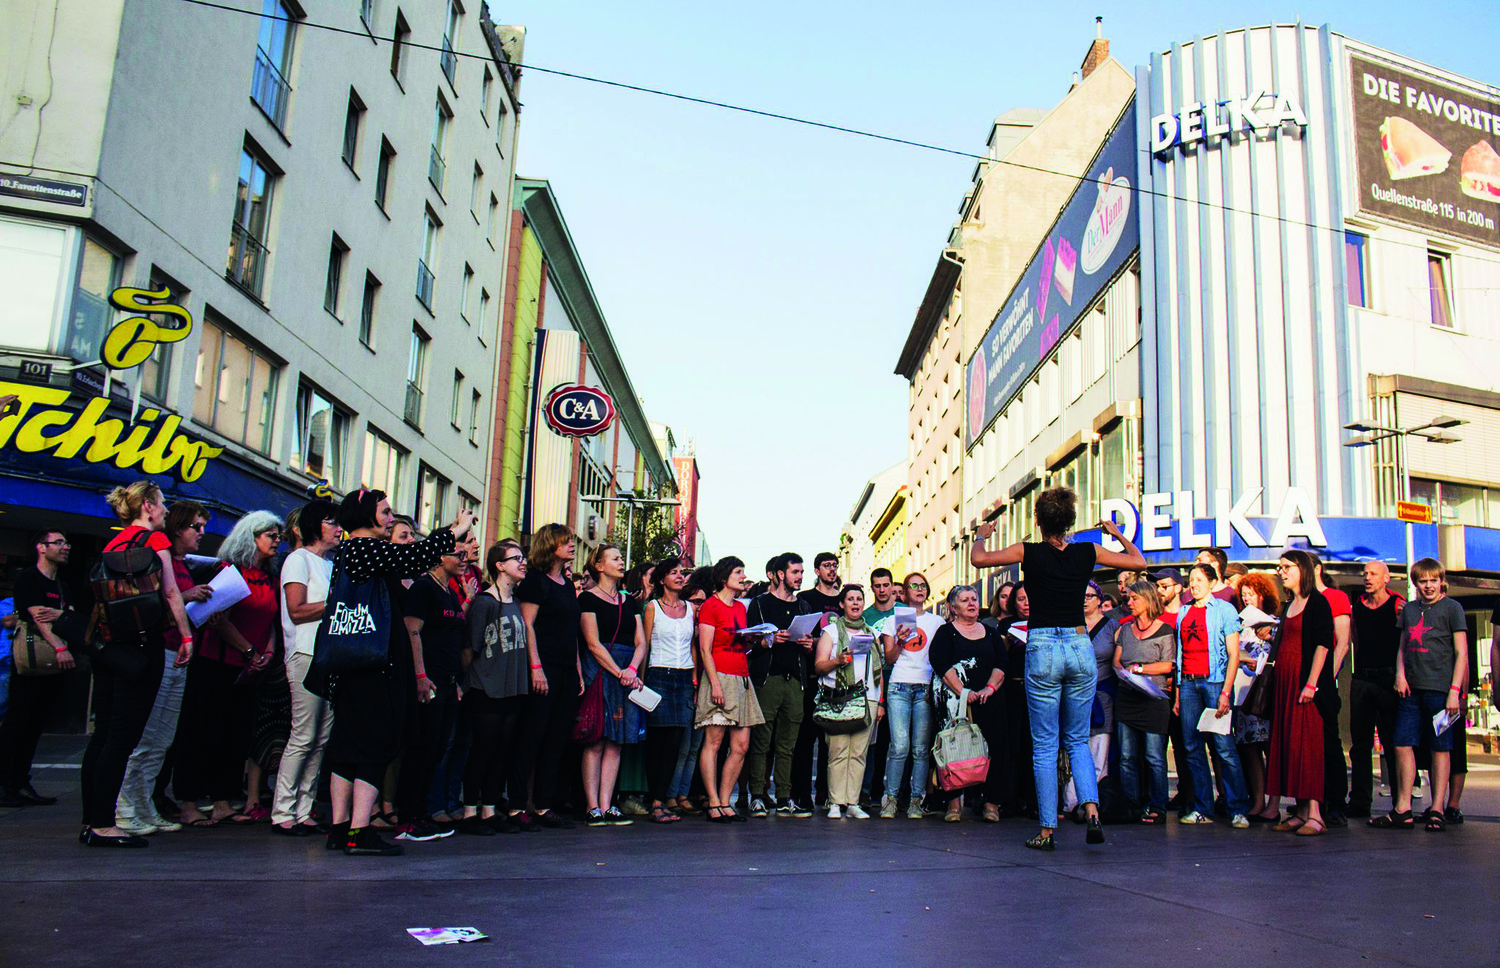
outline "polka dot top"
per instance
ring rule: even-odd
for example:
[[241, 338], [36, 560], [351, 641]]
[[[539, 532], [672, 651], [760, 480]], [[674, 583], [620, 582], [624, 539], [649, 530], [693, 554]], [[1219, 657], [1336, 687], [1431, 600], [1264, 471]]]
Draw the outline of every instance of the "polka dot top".
[[387, 540], [372, 538], [346, 538], [339, 546], [339, 563], [347, 576], [354, 581], [365, 581], [375, 577], [402, 578], [415, 578], [436, 566], [444, 555], [452, 552], [455, 546], [454, 534], [449, 528], [435, 530], [425, 541], [410, 544], [398, 545]]

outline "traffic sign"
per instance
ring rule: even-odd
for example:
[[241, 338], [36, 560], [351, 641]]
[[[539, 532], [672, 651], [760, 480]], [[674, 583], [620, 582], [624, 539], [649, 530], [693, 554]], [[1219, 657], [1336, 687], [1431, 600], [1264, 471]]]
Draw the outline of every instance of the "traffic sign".
[[1417, 524], [1431, 524], [1433, 520], [1431, 507], [1424, 503], [1408, 501], [1396, 501], [1396, 516], [1398, 520], [1408, 523]]

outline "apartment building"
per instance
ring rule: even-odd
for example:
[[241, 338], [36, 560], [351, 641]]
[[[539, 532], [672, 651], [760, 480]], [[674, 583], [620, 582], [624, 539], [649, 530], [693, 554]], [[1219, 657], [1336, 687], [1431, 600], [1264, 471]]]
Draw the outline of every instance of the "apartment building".
[[[485, 499], [517, 130], [521, 28], [496, 27], [481, 0], [365, 0], [355, 3], [267, 0], [245, 13], [151, 0], [19, 0], [8, 7], [0, 35], [0, 185], [0, 282], [11, 298], [0, 320], [0, 390], [21, 395], [24, 412], [0, 421], [0, 474], [12, 478], [0, 503], [10, 535], [45, 520], [99, 536], [111, 523], [100, 494], [114, 483], [155, 476], [170, 496], [201, 500], [216, 512], [209, 529], [222, 533], [248, 508], [287, 511], [321, 483], [338, 493], [358, 486], [382, 487], [396, 509], [430, 528]], [[120, 287], [157, 291], [144, 313], [169, 333], [142, 365], [110, 371], [98, 365], [105, 334], [121, 319]], [[112, 443], [177, 420], [173, 446], [199, 446], [200, 462], [160, 472]], [[88, 446], [47, 446], [27, 432], [35, 420], [67, 420]], [[181, 309], [150, 312], [158, 301]]]

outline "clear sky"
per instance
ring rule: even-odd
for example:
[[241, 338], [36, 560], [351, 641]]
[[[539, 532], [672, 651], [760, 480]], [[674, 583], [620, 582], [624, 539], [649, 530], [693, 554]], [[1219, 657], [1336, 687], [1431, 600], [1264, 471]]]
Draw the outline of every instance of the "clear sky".
[[[892, 370], [970, 178], [973, 160], [531, 72], [522, 81], [519, 174], [551, 180], [646, 413], [696, 444], [702, 479], [700, 520], [715, 555], [738, 554], [757, 576], [765, 559], [780, 551], [836, 550], [839, 531], [867, 478], [905, 457], [907, 385]], [[663, 0], [645, 5], [593, 0], [490, 2], [494, 20], [527, 26], [525, 62], [980, 152], [994, 116], [1016, 107], [1051, 108], [1064, 94], [1094, 35], [1094, 15], [1102, 13], [1113, 56], [1130, 69], [1173, 42], [1250, 24], [1301, 19], [1493, 85], [1496, 32], [1493, 3], [1312, 2], [1289, 8], [1253, 0], [1236, 5], [1181, 3], [795, 3], [725, 4]]]

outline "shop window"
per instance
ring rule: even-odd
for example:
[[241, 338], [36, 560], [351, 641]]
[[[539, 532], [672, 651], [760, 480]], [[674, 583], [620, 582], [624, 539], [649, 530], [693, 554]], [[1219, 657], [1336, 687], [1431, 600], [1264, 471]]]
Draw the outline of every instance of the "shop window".
[[0, 313], [0, 346], [45, 352], [50, 350], [58, 307], [58, 296], [68, 242], [68, 231], [63, 226], [0, 218], [0, 290], [6, 294], [6, 312]]
[[299, 388], [296, 404], [296, 431], [291, 459], [293, 467], [315, 479], [326, 480], [336, 489], [341, 488], [350, 417], [349, 413], [316, 388], [304, 382]]
[[1451, 329], [1454, 325], [1451, 296], [1451, 260], [1449, 254], [1428, 250], [1427, 255], [1429, 287], [1430, 322], [1434, 326]]
[[1465, 525], [1479, 527], [1500, 527], [1500, 488], [1493, 488], [1422, 479], [1412, 479], [1410, 500], [1428, 505], [1433, 510], [1436, 523], [1444, 525]]
[[[142, 396], [159, 403], [165, 402], [168, 395], [173, 344], [158, 342], [151, 355], [137, 370]], [[184, 304], [188, 290], [154, 273], [147, 287], [157, 292], [165, 288], [169, 291], [168, 301], [180, 306]], [[149, 318], [165, 329], [176, 329], [186, 325], [180, 318], [163, 314], [146, 314]]]
[[227, 438], [263, 454], [269, 453], [279, 367], [266, 354], [238, 336], [214, 318], [204, 318], [201, 325], [200, 345], [195, 374], [194, 420]]
[[400, 506], [404, 497], [405, 472], [409, 453], [388, 436], [371, 426], [366, 431], [360, 486], [384, 491], [392, 506]]
[[1369, 239], [1363, 234], [1352, 232], [1345, 232], [1345, 241], [1346, 285], [1349, 305], [1365, 308], [1370, 307], [1368, 289], [1367, 291]]

